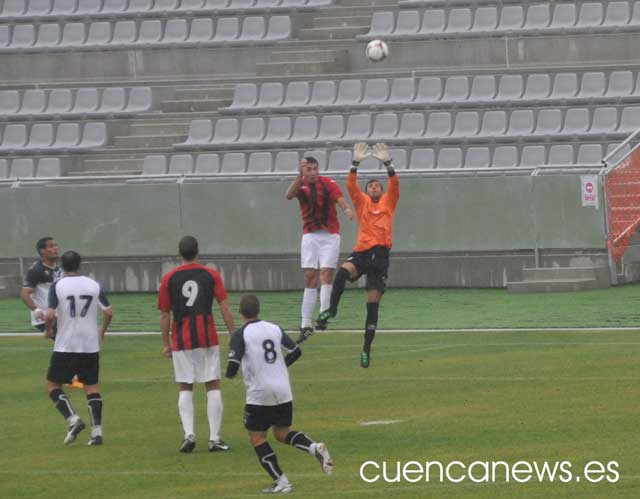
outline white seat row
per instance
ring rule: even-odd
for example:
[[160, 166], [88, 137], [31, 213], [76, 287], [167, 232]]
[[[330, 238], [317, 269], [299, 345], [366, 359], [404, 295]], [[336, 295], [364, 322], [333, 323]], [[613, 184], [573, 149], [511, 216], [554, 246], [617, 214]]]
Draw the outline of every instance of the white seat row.
[[640, 29], [640, 1], [607, 1], [578, 3], [526, 3], [519, 5], [485, 6], [466, 8], [449, 7], [419, 10], [401, 10], [397, 13], [386, 11], [373, 13], [369, 33], [356, 37], [362, 39], [382, 38], [387, 39], [406, 39], [450, 36], [454, 37], [467, 36], [502, 36], [506, 33], [515, 32], [519, 35], [528, 34], [560, 33], [574, 31], [611, 31], [623, 29], [635, 30]]
[[208, 45], [247, 44], [282, 40], [291, 37], [291, 20], [289, 16], [249, 16], [244, 18], [232, 17], [210, 18], [178, 19], [128, 20], [112, 22], [108, 21], [31, 24], [0, 25], [0, 50], [5, 52], [63, 50], [101, 47], [116, 48], [131, 48], [164, 46], [173, 47]]
[[32, 154], [36, 152], [69, 151], [83, 150], [106, 146], [109, 140], [107, 124], [99, 122], [89, 122], [84, 124], [78, 123], [40, 123], [31, 125], [19, 124], [8, 124], [2, 128], [2, 140], [0, 144], [0, 153], [25, 154]]
[[[608, 148], [598, 143], [576, 144], [499, 145], [427, 148], [391, 148], [390, 152], [396, 169], [469, 168], [488, 168], [492, 167], [507, 168], [521, 166], [525, 167], [574, 165], [599, 166], [606, 152], [617, 145], [612, 143]], [[269, 151], [186, 154], [165, 155], [159, 154], [149, 155], [144, 158], [143, 175], [224, 174], [283, 172], [298, 172], [301, 157], [313, 156], [317, 160], [321, 170], [345, 173], [350, 167], [352, 149], [320, 149], [305, 151], [287, 151], [273, 152]], [[380, 169], [380, 162], [367, 157], [360, 166], [359, 171], [374, 171]]]
[[100, 88], [89, 87], [74, 89], [55, 89], [47, 90], [37, 89], [0, 91], [0, 119], [13, 119], [20, 120], [31, 119], [85, 117], [106, 117], [137, 114], [151, 111], [154, 107], [153, 93], [151, 87], [112, 87]]
[[120, 18], [133, 16], [138, 17], [146, 16], [192, 14], [200, 15], [221, 13], [225, 14], [236, 13], [244, 14], [262, 12], [287, 12], [302, 9], [310, 9], [330, 5], [333, 0], [5, 0], [0, 13], [0, 20], [9, 21], [37, 20], [41, 22], [51, 19], [94, 18]]
[[510, 102], [521, 105], [543, 105], [558, 101], [577, 103], [582, 102], [631, 100], [640, 98], [640, 73], [629, 71], [614, 71], [609, 73], [594, 71], [582, 73], [569, 72], [552, 74], [546, 73], [465, 76], [376, 79], [323, 80], [313, 82], [305, 81], [295, 81], [287, 83], [269, 82], [261, 84], [243, 83], [235, 85], [232, 104], [222, 110], [227, 114], [270, 111], [283, 112], [293, 112], [298, 110], [367, 109], [436, 106], [476, 106], [489, 103], [503, 103]]
[[58, 177], [64, 174], [60, 158], [42, 158], [38, 159], [30, 158], [0, 158], [0, 180], [8, 179], [27, 178], [36, 176], [39, 177]]
[[447, 111], [395, 113], [389, 112], [376, 114], [364, 113], [348, 115], [307, 115], [295, 117], [279, 116], [269, 118], [251, 117], [242, 119], [234, 118], [223, 118], [216, 121], [198, 119], [191, 122], [189, 133], [186, 142], [173, 145], [178, 149], [191, 149], [227, 147], [246, 147], [253, 144], [262, 147], [276, 147], [323, 143], [351, 143], [362, 140], [376, 141], [380, 140], [391, 143], [411, 143], [448, 141], [535, 140], [562, 140], [574, 137], [586, 137], [595, 135], [604, 137], [625, 135], [640, 128], [640, 106], [629, 106], [624, 108], [608, 107], [597, 107], [592, 109], [584, 107], [560, 108], [471, 111]]

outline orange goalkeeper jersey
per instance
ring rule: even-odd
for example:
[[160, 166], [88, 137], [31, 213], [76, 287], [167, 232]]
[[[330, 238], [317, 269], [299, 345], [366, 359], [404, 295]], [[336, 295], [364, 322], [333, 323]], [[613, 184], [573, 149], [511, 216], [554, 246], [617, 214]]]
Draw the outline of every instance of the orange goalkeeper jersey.
[[393, 221], [395, 209], [400, 196], [399, 189], [399, 181], [396, 175], [389, 177], [388, 191], [383, 194], [376, 204], [367, 194], [363, 193], [357, 182], [357, 173], [350, 172], [347, 179], [346, 186], [357, 213], [359, 224], [357, 241], [353, 251], [358, 252], [367, 250], [375, 246], [384, 246], [391, 249], [392, 243]]

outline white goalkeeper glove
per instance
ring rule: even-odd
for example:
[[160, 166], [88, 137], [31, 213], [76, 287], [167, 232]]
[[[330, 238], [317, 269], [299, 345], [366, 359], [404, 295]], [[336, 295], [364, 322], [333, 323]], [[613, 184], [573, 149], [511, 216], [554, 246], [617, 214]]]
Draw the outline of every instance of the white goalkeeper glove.
[[357, 167], [361, 161], [370, 155], [369, 147], [367, 143], [361, 142], [357, 142], [359, 143], [354, 144], [353, 148], [352, 165]]
[[391, 165], [391, 158], [388, 149], [387, 145], [383, 143], [376, 143], [373, 147], [373, 156], [377, 159], [383, 162], [383, 164], [387, 167]]

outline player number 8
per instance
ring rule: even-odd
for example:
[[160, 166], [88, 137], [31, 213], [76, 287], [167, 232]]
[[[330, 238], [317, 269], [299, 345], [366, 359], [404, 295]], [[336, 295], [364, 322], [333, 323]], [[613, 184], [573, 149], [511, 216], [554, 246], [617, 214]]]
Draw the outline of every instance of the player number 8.
[[198, 285], [196, 281], [190, 280], [184, 283], [182, 288], [182, 292], [183, 296], [187, 298], [186, 306], [191, 307], [194, 303], [197, 297], [198, 293]]

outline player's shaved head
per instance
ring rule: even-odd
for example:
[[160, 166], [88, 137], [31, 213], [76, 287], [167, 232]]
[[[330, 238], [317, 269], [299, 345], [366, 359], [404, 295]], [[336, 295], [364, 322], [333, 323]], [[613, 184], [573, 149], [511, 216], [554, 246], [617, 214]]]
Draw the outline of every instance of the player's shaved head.
[[198, 242], [196, 238], [192, 236], [184, 236], [179, 242], [179, 253], [182, 258], [187, 261], [192, 261], [198, 256], [199, 252]]
[[65, 272], [78, 272], [81, 262], [81, 258], [80, 254], [73, 250], [69, 250], [64, 253], [61, 258], [61, 263], [62, 267]]
[[260, 303], [256, 295], [252, 294], [246, 294], [241, 297], [239, 307], [239, 311], [242, 316], [249, 319], [257, 318], [260, 312]]

